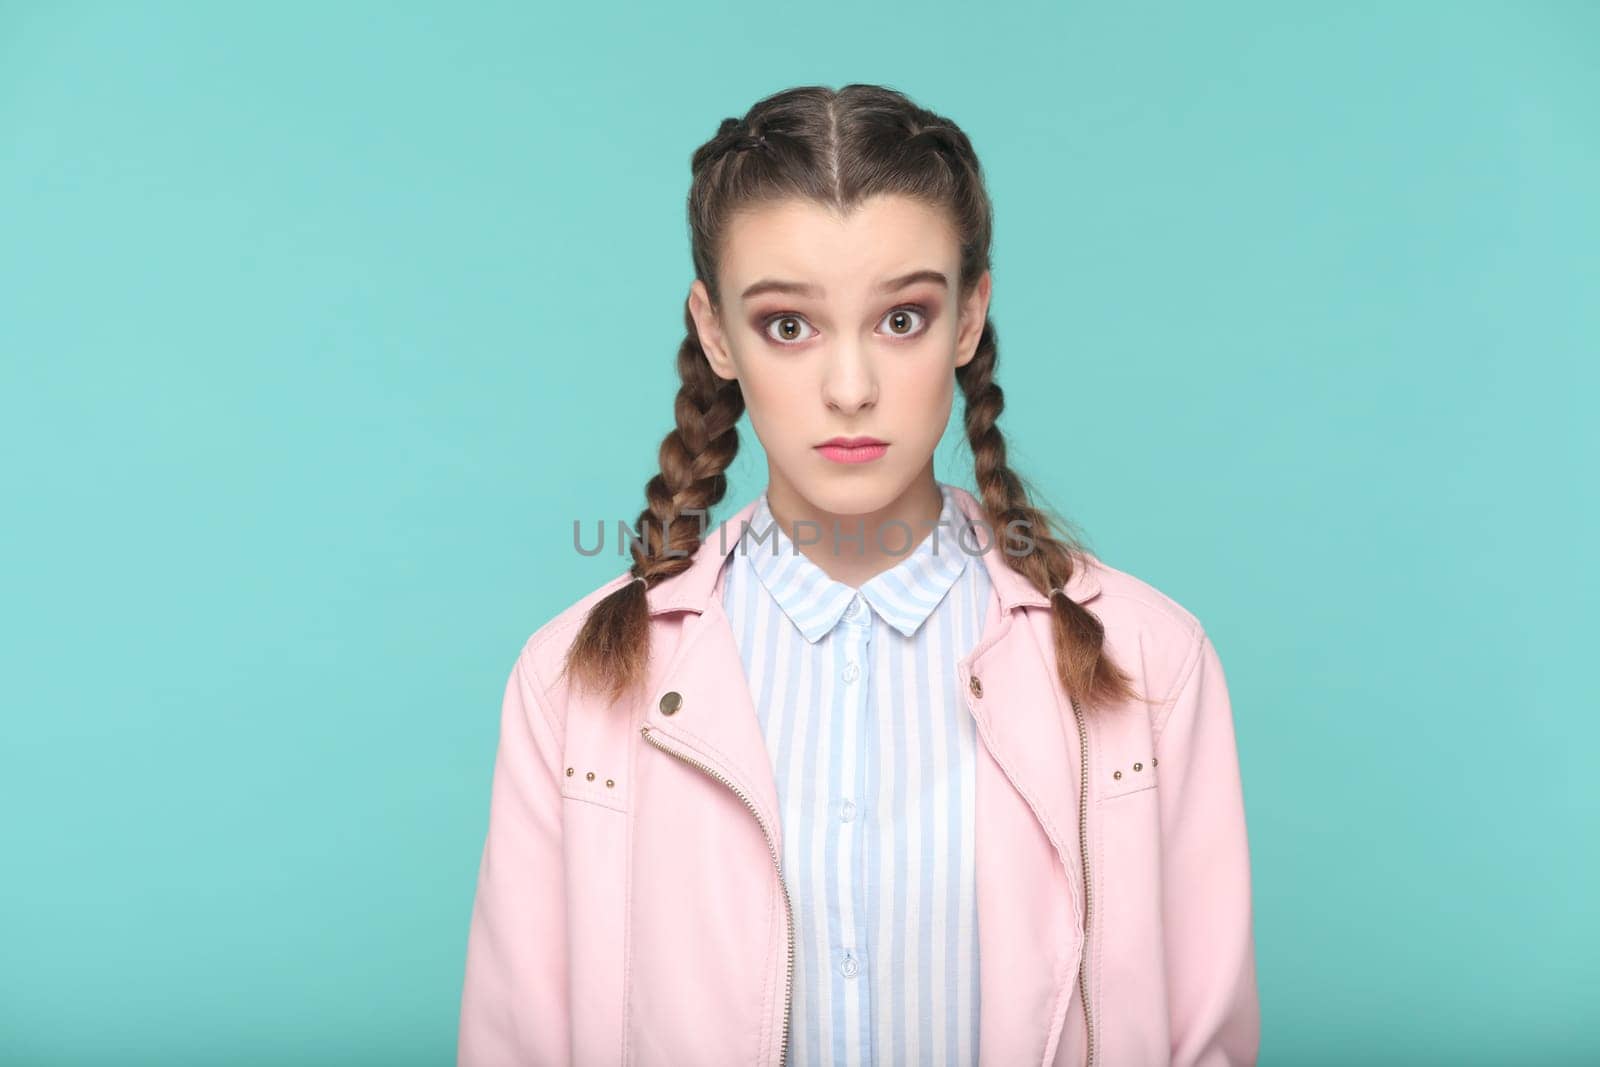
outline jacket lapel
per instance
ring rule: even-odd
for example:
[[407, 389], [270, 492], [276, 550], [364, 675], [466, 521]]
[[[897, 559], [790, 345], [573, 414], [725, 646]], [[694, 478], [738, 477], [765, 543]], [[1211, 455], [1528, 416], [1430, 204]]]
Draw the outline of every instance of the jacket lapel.
[[[683, 612], [681, 636], [665, 664], [653, 676], [650, 703], [645, 710], [644, 725], [676, 747], [689, 752], [745, 795], [770, 833], [781, 855], [781, 830], [771, 758], [760, 725], [733, 630], [722, 605], [724, 563], [756, 506], [753, 500], [705, 536], [688, 569], [658, 584], [648, 592], [653, 632], [669, 626], [669, 617]], [[662, 701], [670, 693], [678, 694], [675, 699]]]
[[1038, 650], [1030, 613], [996, 613], [995, 625], [960, 667], [966, 677], [980, 679], [981, 697], [969, 688], [966, 696], [983, 742], [976, 769], [976, 882], [978, 889], [980, 996], [980, 1064], [1050, 1063], [1060, 1034], [1083, 941], [1077, 815], [1077, 737], [1066, 730], [1052, 694], [1055, 682]]
[[[996, 593], [982, 639], [958, 664], [982, 743], [977, 766], [976, 880], [978, 888], [980, 976], [980, 1062], [984, 1064], [1051, 1063], [1055, 1058], [1084, 943], [1082, 865], [1078, 832], [1079, 746], [1075, 720], [1057, 678], [1049, 599], [1011, 567], [997, 546], [981, 555]], [[1078, 568], [1064, 589], [1079, 604], [1091, 600], [1100, 590], [1092, 569]], [[981, 507], [970, 494], [957, 490], [957, 500], [972, 521], [984, 521]]]

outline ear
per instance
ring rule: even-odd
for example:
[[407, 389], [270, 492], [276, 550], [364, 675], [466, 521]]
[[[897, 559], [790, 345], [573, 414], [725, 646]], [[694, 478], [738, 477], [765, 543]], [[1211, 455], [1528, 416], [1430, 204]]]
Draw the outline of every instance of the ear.
[[964, 366], [973, 359], [986, 321], [991, 294], [992, 280], [990, 271], [985, 270], [973, 285], [969, 294], [962, 302], [956, 347], [956, 367]]
[[734, 362], [728, 350], [718, 314], [711, 305], [708, 289], [698, 277], [692, 284], [688, 298], [688, 305], [702, 349], [713, 372], [725, 380], [737, 380]]

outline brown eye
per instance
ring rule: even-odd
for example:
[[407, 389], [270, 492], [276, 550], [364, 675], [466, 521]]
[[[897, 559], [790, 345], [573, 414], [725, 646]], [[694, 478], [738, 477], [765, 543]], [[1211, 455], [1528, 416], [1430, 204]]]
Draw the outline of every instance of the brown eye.
[[794, 315], [782, 315], [768, 320], [766, 328], [767, 335], [772, 339], [781, 343], [789, 343], [805, 340], [806, 336], [802, 332], [806, 325], [803, 319]]
[[890, 312], [886, 318], [890, 331], [896, 335], [905, 336], [915, 332], [918, 324], [916, 320], [923, 319], [922, 312], [914, 308], [899, 308]]

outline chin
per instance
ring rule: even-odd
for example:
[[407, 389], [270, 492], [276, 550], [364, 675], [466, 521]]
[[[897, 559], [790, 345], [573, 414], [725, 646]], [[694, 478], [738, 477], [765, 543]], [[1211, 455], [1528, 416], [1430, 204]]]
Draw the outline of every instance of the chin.
[[841, 516], [850, 516], [871, 514], [889, 506], [906, 490], [909, 479], [900, 472], [892, 470], [874, 470], [837, 465], [822, 459], [827, 468], [807, 478], [794, 481], [796, 489], [815, 509]]

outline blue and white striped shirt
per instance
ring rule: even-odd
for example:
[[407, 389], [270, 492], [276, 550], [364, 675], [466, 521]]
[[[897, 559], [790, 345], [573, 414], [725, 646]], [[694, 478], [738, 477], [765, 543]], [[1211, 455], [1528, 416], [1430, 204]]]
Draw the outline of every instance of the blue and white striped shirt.
[[[795, 968], [789, 1060], [795, 1064], [973, 1064], [977, 1062], [979, 977], [974, 853], [975, 723], [964, 702], [956, 664], [980, 639], [991, 588], [983, 562], [963, 551], [956, 534], [966, 519], [943, 482], [943, 527], [912, 532], [918, 547], [857, 589], [833, 579], [796, 549], [788, 531], [778, 528], [762, 493], [743, 538], [730, 555], [723, 595], [773, 764], [779, 801], [784, 874], [795, 910]], [[886, 532], [890, 549], [903, 542]]]

